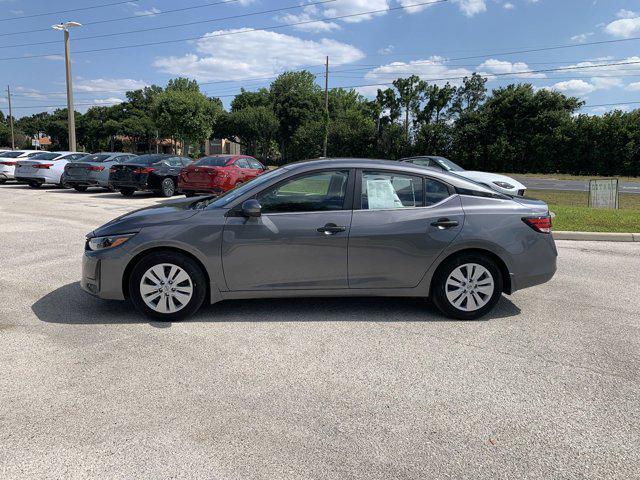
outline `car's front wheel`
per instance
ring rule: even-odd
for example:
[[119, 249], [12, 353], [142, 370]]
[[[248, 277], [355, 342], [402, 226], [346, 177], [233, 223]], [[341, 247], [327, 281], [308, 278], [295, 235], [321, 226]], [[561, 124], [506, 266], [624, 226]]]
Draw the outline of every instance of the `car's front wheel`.
[[129, 188], [123, 188], [125, 189], [121, 189], [120, 192], [123, 196], [127, 197], [131, 197], [134, 195], [135, 191], [135, 189]]
[[36, 189], [41, 187], [42, 185], [42, 183], [40, 182], [29, 182], [28, 185], [32, 188]]
[[80, 185], [76, 185], [72, 187], [78, 192], [85, 192], [89, 189], [87, 188], [89, 187]]
[[205, 275], [200, 266], [191, 258], [183, 254], [172, 252], [154, 252], [142, 258], [134, 267], [129, 278], [129, 289], [130, 297], [136, 308], [145, 315], [163, 321], [179, 321], [195, 313], [201, 306], [206, 296], [206, 280]]
[[463, 320], [473, 320], [481, 317], [488, 313], [500, 299], [503, 289], [502, 273], [493, 260], [487, 256], [470, 253], [453, 257], [437, 270], [432, 287], [432, 295], [434, 303], [442, 313], [448, 317]]

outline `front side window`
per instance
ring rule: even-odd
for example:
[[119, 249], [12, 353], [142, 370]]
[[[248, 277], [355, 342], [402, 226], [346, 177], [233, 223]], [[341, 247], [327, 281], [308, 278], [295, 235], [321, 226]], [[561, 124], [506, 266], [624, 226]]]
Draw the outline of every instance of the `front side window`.
[[238, 159], [235, 163], [235, 165], [239, 168], [246, 169], [250, 168], [250, 166], [247, 160], [245, 159]]
[[397, 209], [423, 206], [423, 181], [421, 177], [417, 176], [412, 176], [390, 172], [385, 172], [363, 171], [362, 176], [361, 199], [361, 208], [367, 210]]
[[443, 183], [439, 181], [432, 179], [427, 178], [425, 181], [425, 202], [426, 206], [430, 206], [438, 203], [449, 197], [450, 195], [449, 187]]
[[254, 159], [248, 159], [249, 164], [252, 169], [257, 169], [261, 170], [263, 169], [263, 165], [258, 161]]
[[326, 171], [318, 172], [291, 179], [258, 194], [257, 199], [261, 205], [263, 213], [315, 212], [343, 210], [348, 184], [349, 171], [344, 169], [339, 171]]

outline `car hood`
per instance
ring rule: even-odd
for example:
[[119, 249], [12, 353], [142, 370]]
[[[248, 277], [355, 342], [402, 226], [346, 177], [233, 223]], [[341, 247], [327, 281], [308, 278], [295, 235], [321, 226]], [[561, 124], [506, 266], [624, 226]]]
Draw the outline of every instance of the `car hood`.
[[485, 184], [490, 184], [497, 181], [509, 183], [515, 187], [514, 190], [526, 189], [526, 187], [521, 183], [510, 177], [503, 175], [485, 172], [475, 171], [461, 171], [459, 172], [454, 172], [458, 175], [463, 177], [468, 178], [477, 182]]
[[135, 233], [146, 227], [168, 224], [175, 225], [192, 217], [202, 211], [193, 207], [195, 203], [193, 199], [181, 200], [166, 202], [158, 205], [137, 210], [121, 216], [111, 221], [91, 232], [87, 237], [92, 237], [118, 234], [129, 233]]

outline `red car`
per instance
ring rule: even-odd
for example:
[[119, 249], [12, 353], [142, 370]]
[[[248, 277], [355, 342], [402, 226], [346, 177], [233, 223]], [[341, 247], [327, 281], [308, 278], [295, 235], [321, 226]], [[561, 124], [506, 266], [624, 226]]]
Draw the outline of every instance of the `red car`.
[[200, 192], [218, 194], [228, 191], [245, 182], [251, 180], [268, 169], [253, 157], [241, 155], [215, 155], [202, 158], [181, 170], [178, 180], [178, 188], [188, 197]]

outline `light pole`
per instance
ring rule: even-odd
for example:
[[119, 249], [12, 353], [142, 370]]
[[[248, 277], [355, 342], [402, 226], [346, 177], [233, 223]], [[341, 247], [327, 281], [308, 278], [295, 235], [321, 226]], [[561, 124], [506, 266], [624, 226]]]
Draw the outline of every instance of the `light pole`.
[[54, 29], [64, 31], [65, 58], [66, 70], [67, 103], [68, 111], [68, 128], [69, 150], [72, 151], [76, 151], [76, 141], [75, 122], [71, 68], [69, 38], [69, 29], [75, 27], [83, 26], [77, 22], [70, 21], [51, 26]]

